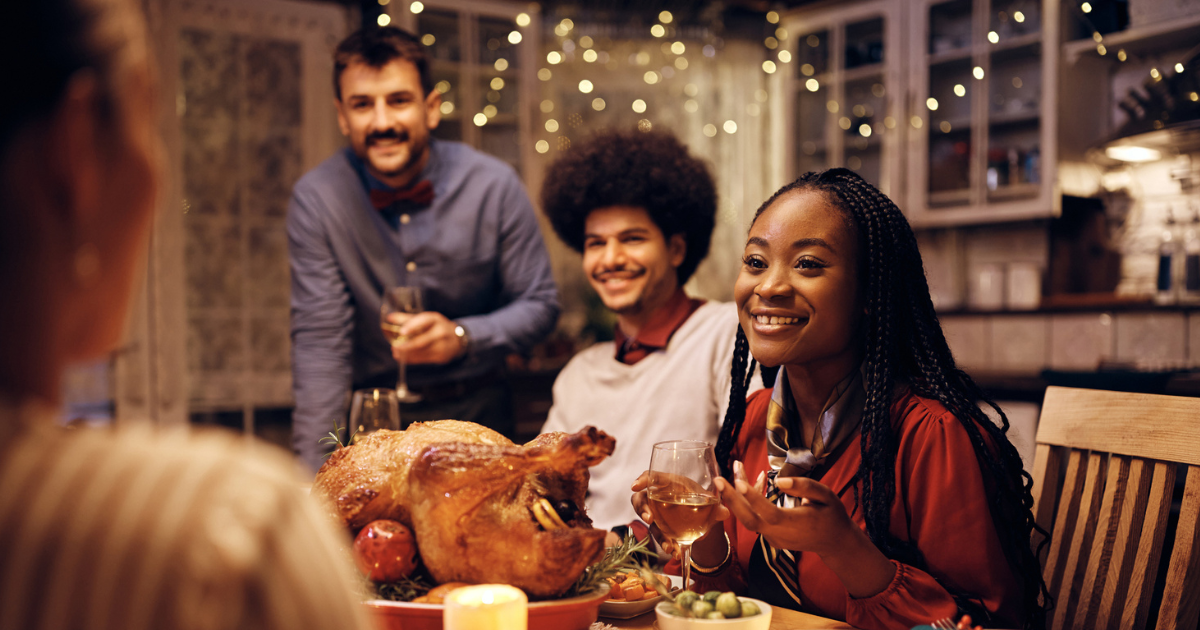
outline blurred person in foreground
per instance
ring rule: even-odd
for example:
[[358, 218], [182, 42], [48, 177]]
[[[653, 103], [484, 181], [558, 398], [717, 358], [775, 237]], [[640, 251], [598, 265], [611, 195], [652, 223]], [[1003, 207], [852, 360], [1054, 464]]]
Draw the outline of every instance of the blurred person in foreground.
[[332, 525], [299, 489], [294, 462], [284, 453], [252, 446], [233, 436], [188, 436], [182, 431], [156, 433], [149, 429], [64, 429], [56, 421], [63, 372], [70, 362], [98, 360], [117, 347], [148, 240], [160, 167], [149, 56], [141, 15], [129, 0], [43, 0], [11, 4], [0, 22], [0, 83], [13, 88], [0, 103], [0, 338], [0, 576], [0, 629], [101, 629], [366, 628], [352, 590], [351, 574]]
[[[632, 530], [641, 539], [646, 531], [629, 502], [625, 483], [644, 469], [653, 443], [668, 440], [695, 440], [715, 443], [729, 400], [732, 360], [738, 323], [735, 305], [690, 297], [683, 287], [708, 252], [717, 208], [716, 188], [707, 167], [668, 132], [603, 131], [570, 149], [548, 168], [542, 193], [543, 208], [560, 239], [582, 255], [583, 272], [607, 308], [616, 313], [615, 341], [598, 343], [574, 356], [553, 384], [553, 403], [542, 431], [576, 432], [587, 425], [596, 426], [618, 439], [615, 453], [592, 470], [586, 509], [598, 528], [613, 530], [608, 542], [613, 545]], [[756, 376], [749, 390], [762, 386]]]
[[[406, 360], [408, 387], [423, 400], [401, 405], [402, 420], [406, 423], [450, 418], [482, 424], [512, 438], [515, 432], [510, 391], [503, 372], [506, 355], [527, 351], [553, 329], [560, 309], [548, 257], [533, 208], [517, 174], [508, 164], [461, 143], [434, 139], [431, 134], [441, 120], [441, 92], [435, 89], [425, 46], [409, 33], [393, 26], [356, 31], [340, 43], [334, 55], [334, 83], [339, 127], [351, 144], [304, 175], [295, 185], [287, 216], [292, 286], [293, 383], [296, 403], [293, 436], [295, 450], [315, 472], [327, 454], [318, 441], [345, 418], [347, 395], [353, 389], [396, 386], [399, 358]], [[405, 341], [393, 348], [380, 329], [380, 309], [382, 292], [397, 285], [421, 287], [424, 311], [408, 319], [392, 314]]]

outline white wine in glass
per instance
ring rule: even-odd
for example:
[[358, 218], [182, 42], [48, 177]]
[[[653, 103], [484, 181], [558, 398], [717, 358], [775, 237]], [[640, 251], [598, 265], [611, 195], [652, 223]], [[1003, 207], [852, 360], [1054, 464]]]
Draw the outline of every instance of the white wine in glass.
[[[399, 286], [388, 289], [382, 297], [381, 312], [381, 329], [384, 336], [394, 348], [407, 342], [408, 338], [401, 334], [401, 327], [407, 319], [423, 310], [420, 288], [415, 286]], [[398, 363], [398, 378], [396, 393], [400, 401], [408, 403], [421, 401], [421, 396], [408, 389], [406, 379], [406, 363], [402, 358]]]
[[650, 467], [650, 483], [648, 489], [649, 508], [657, 526], [664, 536], [678, 545], [682, 554], [683, 588], [688, 589], [690, 576], [690, 556], [692, 543], [705, 534], [715, 521], [715, 512], [720, 499], [713, 480], [718, 476], [713, 447], [706, 442], [692, 441], [667, 441], [653, 445]]

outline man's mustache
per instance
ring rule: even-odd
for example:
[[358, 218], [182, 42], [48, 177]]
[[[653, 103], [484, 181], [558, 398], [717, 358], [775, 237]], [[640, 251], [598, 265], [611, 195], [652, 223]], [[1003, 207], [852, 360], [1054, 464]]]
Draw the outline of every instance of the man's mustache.
[[409, 133], [393, 129], [389, 129], [370, 133], [366, 137], [366, 144], [373, 144], [380, 140], [393, 140], [403, 142], [409, 139]]

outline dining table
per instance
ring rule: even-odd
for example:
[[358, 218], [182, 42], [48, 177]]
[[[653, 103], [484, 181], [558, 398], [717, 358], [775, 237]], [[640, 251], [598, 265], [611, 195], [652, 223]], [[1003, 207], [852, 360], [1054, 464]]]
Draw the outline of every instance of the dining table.
[[[853, 630], [853, 627], [843, 622], [789, 609], [772, 606], [772, 614], [770, 630], [846, 629]], [[652, 629], [656, 628], [656, 613], [652, 610], [639, 616], [624, 620], [612, 619], [601, 616], [598, 622], [623, 630]]]

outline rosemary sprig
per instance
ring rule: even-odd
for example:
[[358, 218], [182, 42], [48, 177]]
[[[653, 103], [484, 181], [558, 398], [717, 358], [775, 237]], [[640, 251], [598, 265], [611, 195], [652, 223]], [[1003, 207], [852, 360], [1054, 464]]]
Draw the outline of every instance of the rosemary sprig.
[[640, 569], [642, 565], [638, 558], [648, 556], [658, 556], [648, 548], [650, 541], [649, 537], [641, 541], [637, 541], [633, 536], [629, 536], [620, 545], [606, 548], [605, 553], [599, 561], [585, 569], [575, 583], [562, 597], [566, 598], [581, 595], [597, 589], [604, 582], [606, 578], [611, 577], [623, 569]]
[[341, 435], [347, 428], [339, 426], [335, 421], [333, 431], [328, 432], [327, 435], [318, 440], [318, 444], [331, 445], [336, 445], [335, 450], [342, 448], [354, 443], [354, 440], [358, 432], [356, 431], [350, 434], [346, 443], [342, 443]]
[[428, 593], [433, 586], [425, 575], [416, 575], [412, 577], [404, 578], [397, 582], [374, 585], [379, 597], [386, 600], [407, 602]]

